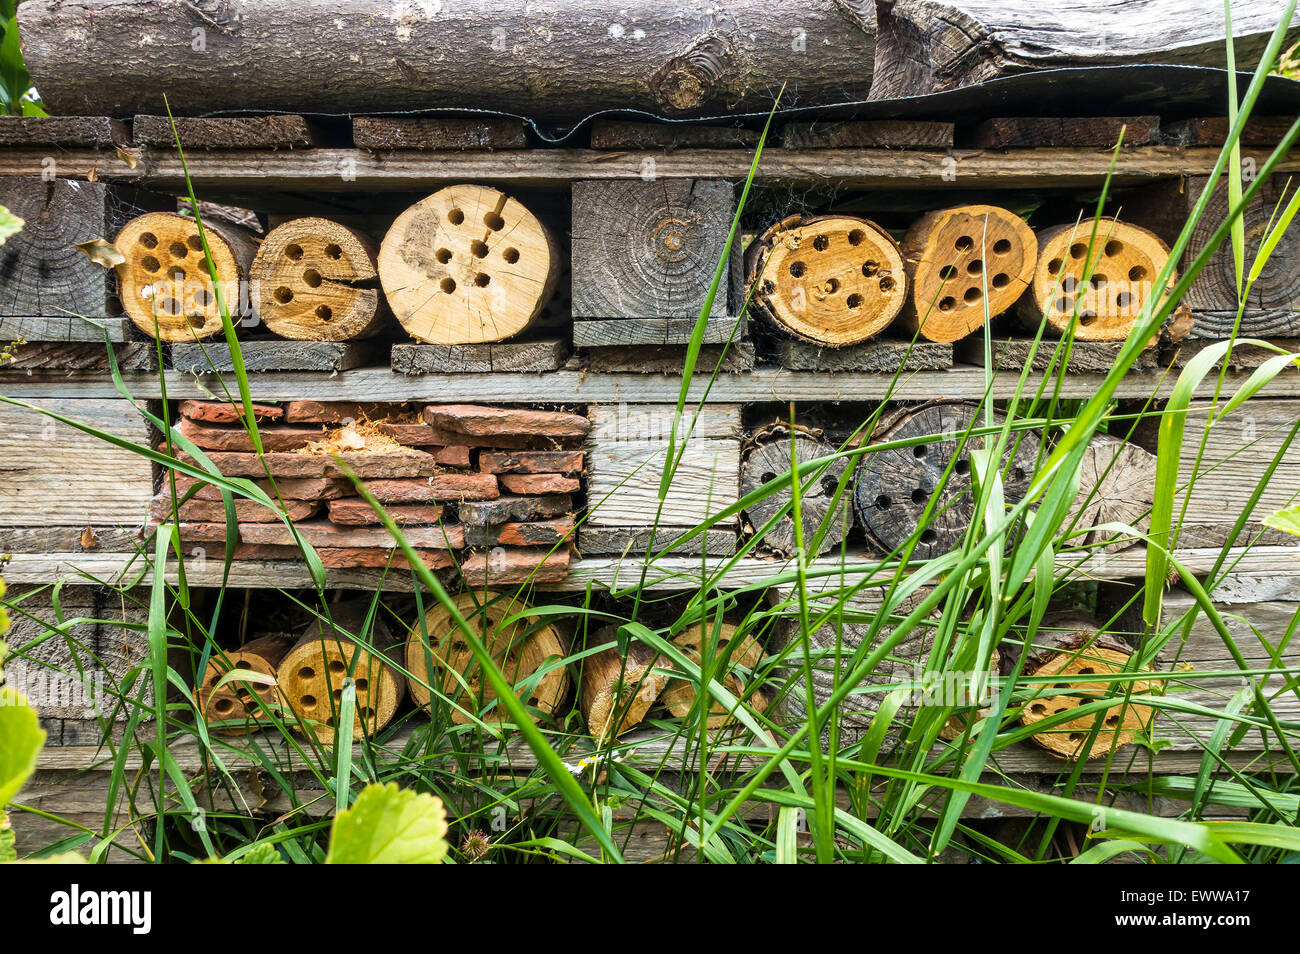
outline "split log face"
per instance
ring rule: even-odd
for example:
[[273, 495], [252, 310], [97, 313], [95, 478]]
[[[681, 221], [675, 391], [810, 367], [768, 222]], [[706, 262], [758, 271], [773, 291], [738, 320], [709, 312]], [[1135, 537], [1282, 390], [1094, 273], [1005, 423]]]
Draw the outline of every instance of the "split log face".
[[[741, 493], [744, 497], [776, 477], [791, 472], [791, 445], [788, 436], [771, 438], [751, 448], [741, 467]], [[825, 472], [801, 497], [803, 536], [806, 547], [810, 545], [817, 530], [830, 514], [836, 489], [848, 460], [838, 459], [826, 468]], [[821, 554], [838, 546], [846, 534], [852, 520], [848, 506], [853, 491], [850, 484], [843, 492], [817, 553]], [[795, 549], [795, 527], [792, 513], [787, 513], [766, 532], [759, 547], [781, 555], [791, 555]], [[752, 533], [764, 526], [791, 498], [789, 489], [769, 496], [745, 509], [743, 513]], [[832, 455], [837, 451], [833, 445], [805, 435], [795, 435], [794, 454], [799, 464]]]
[[[116, 238], [115, 246], [127, 261], [117, 266], [123, 310], [144, 333], [171, 342], [190, 341], [209, 337], [222, 331], [220, 311], [195, 220], [174, 213], [158, 212], [141, 215], [127, 224]], [[217, 226], [204, 222], [204, 229], [223, 297], [232, 318], [239, 314], [242, 288], [254, 255], [254, 242], [240, 228], [226, 225]]]
[[321, 218], [299, 218], [280, 225], [266, 236], [253, 263], [251, 275], [251, 294], [260, 318], [273, 333], [287, 339], [339, 341], [372, 336], [383, 327], [376, 263], [378, 247], [368, 236], [340, 224]]
[[[1040, 687], [1040, 694], [1025, 703], [1021, 717], [1022, 724], [1030, 726], [1096, 700], [1073, 694], [1097, 697], [1104, 694], [1113, 684], [1102, 682], [1069, 682], [1068, 677], [1124, 673], [1131, 655], [1128, 649], [1108, 639], [1098, 639], [1098, 633], [1089, 631], [1071, 634], [1061, 640], [1061, 651], [1026, 664], [1025, 673], [1035, 676], [1061, 676], [1063, 681]], [[1104, 711], [1102, 727], [1087, 753], [1080, 750], [1097, 718], [1096, 712], [1065, 721], [1032, 736], [1033, 741], [1053, 754], [1066, 759], [1097, 758], [1132, 742], [1135, 733], [1142, 732], [1150, 724], [1153, 713], [1151, 707], [1125, 703], [1123, 690], [1128, 687], [1121, 682], [1112, 706]], [[1135, 681], [1130, 684], [1133, 696], [1151, 692], [1150, 682]]]
[[[604, 742], [627, 732], [639, 724], [659, 697], [669, 678], [652, 670], [663, 662], [649, 646], [639, 642], [632, 642], [625, 657], [615, 648], [607, 649], [586, 658], [580, 695], [580, 703], [589, 731], [598, 742]], [[596, 644], [615, 641], [616, 628], [608, 627], [595, 633], [592, 638]]]
[[900, 244], [911, 285], [908, 307], [900, 315], [901, 326], [932, 341], [949, 342], [964, 338], [1012, 306], [1030, 283], [1037, 260], [1037, 244], [1032, 231], [1020, 216], [997, 206], [968, 205], [927, 213], [913, 225]]
[[208, 723], [234, 723], [212, 730], [227, 733], [238, 733], [246, 731], [267, 718], [266, 709], [280, 707], [282, 701], [277, 685], [232, 679], [219, 686], [218, 682], [230, 671], [244, 670], [276, 679], [279, 665], [294, 643], [293, 638], [283, 635], [268, 635], [251, 641], [238, 649], [225, 653], [223, 658], [211, 658], [196, 694], [199, 706]]
[[[697, 693], [695, 683], [685, 679], [676, 679], [671, 681], [658, 700], [673, 717], [680, 719], [688, 716], [695, 702]], [[702, 666], [704, 644], [712, 638], [714, 624], [703, 623], [674, 638], [673, 643], [689, 658]], [[764, 656], [763, 650], [752, 636], [746, 634], [730, 651], [729, 667], [743, 667], [751, 672], [757, 669]], [[714, 700], [707, 715], [707, 728], [717, 729], [731, 722], [734, 717], [720, 702]], [[717, 640], [713, 650], [715, 656], [722, 654], [737, 637], [737, 627], [723, 622], [718, 628]], [[738, 699], [746, 693], [746, 683], [735, 671], [719, 673], [723, 685]], [[762, 697], [756, 693], [747, 704], [762, 706]]]
[[[466, 724], [473, 720], [462, 708], [476, 713], [498, 697], [484, 677], [467, 642], [441, 603], [427, 611], [422, 625], [429, 638], [427, 643], [419, 622], [410, 630], [406, 645], [406, 665], [412, 698], [420, 707], [429, 708], [431, 697], [429, 687], [440, 679], [440, 691], [454, 703], [450, 715], [455, 724]], [[507, 624], [506, 620], [528, 610], [527, 604], [506, 594], [465, 591], [453, 599], [461, 615], [473, 626], [507, 680], [516, 686], [530, 679], [543, 665], [567, 654], [560, 634], [549, 624], [538, 625], [524, 616]], [[548, 671], [533, 687], [524, 703], [547, 714], [554, 713], [569, 690], [569, 676], [561, 665]], [[479, 718], [488, 723], [509, 722], [510, 718], [503, 706], [497, 705]], [[430, 672], [430, 660], [436, 671]]]
[[866, 219], [842, 215], [808, 217], [794, 216], [772, 226], [755, 244], [750, 256], [750, 283], [759, 282], [750, 301], [757, 311], [781, 329], [796, 338], [832, 347], [858, 344], [880, 333], [894, 321], [906, 302], [907, 281], [902, 255], [897, 244], [883, 229]]
[[562, 252], [542, 223], [518, 201], [486, 186], [458, 185], [445, 188], [403, 211], [386, 234], [379, 253], [378, 272], [390, 307], [407, 332], [418, 341], [446, 345], [500, 341], [526, 330], [552, 295], [560, 270]]
[[[958, 444], [974, 420], [976, 427], [982, 426], [982, 417], [977, 421], [978, 407], [968, 404], [936, 404], [905, 414], [896, 425], [873, 438], [876, 442], [905, 440], [941, 435], [940, 440], [866, 454], [854, 491], [854, 505], [858, 521], [887, 552], [900, 549], [914, 532], [951, 458], [958, 455], [952, 471], [913, 552], [914, 559], [926, 559], [946, 553], [958, 545], [974, 517], [974, 496], [970, 471], [969, 451], [997, 439], [997, 435], [968, 437], [958, 453]], [[1003, 459], [1003, 495], [1008, 504], [1019, 501], [1030, 486], [1041, 439], [1030, 431], [1012, 432], [1008, 444], [1009, 460]], [[999, 422], [1004, 418], [998, 413], [994, 419]]]
[[[1067, 334], [1077, 308], [1079, 318], [1074, 334], [1078, 340], [1125, 340], [1154, 291], [1153, 283], [1168, 260], [1169, 248], [1151, 231], [1107, 217], [1042, 229], [1038, 234], [1039, 253], [1032, 284], [1016, 308], [1023, 323], [1035, 330], [1044, 319], [1059, 335]], [[1090, 280], [1083, 279], [1090, 266]]]
[[[1088, 444], [1081, 463], [1079, 493], [1066, 519], [1064, 527], [1080, 530], [1109, 522], [1125, 523], [1144, 533], [1149, 528], [1156, 478], [1156, 456], [1144, 449], [1110, 434], [1096, 434]], [[1071, 538], [1078, 545], [1100, 547], [1107, 552], [1121, 550], [1138, 542], [1135, 537], [1098, 530], [1091, 530], [1085, 535]]]

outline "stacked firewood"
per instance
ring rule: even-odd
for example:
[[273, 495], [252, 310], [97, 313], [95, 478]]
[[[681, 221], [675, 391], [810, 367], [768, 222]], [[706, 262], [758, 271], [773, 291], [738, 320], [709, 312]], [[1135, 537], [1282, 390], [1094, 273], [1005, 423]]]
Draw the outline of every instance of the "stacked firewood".
[[[465, 405], [425, 406], [304, 401], [254, 405], [262, 455], [242, 422], [242, 407], [220, 402], [184, 401], [175, 431], [198, 448], [224, 477], [253, 479], [294, 524], [287, 527], [279, 512], [247, 498], [234, 497], [238, 560], [301, 559], [298, 539], [314, 547], [327, 568], [406, 566], [405, 560], [378, 513], [362, 496], [350, 473], [396, 522], [425, 565], [434, 570], [456, 570], [471, 584], [557, 581], [567, 575], [576, 495], [581, 489], [582, 441], [589, 425], [585, 414]], [[221, 549], [227, 538], [226, 511], [220, 488], [179, 473], [165, 475], [150, 508], [153, 523], [178, 522], [182, 542]], [[172, 445], [179, 460], [194, 463], [190, 455]]]

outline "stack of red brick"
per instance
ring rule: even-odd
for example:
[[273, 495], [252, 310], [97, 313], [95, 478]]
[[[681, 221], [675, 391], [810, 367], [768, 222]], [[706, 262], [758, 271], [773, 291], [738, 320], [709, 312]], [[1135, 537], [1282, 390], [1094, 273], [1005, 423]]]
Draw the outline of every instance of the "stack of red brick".
[[[327, 568], [407, 566], [376, 511], [362, 498], [340, 464], [346, 465], [402, 528], [403, 533], [429, 568], [458, 571], [473, 585], [561, 580], [567, 573], [574, 526], [575, 494], [581, 490], [582, 442], [590, 425], [584, 414], [468, 405], [433, 405], [417, 410], [407, 405], [301, 401], [254, 405], [263, 455], [256, 454], [239, 406], [218, 402], [183, 401], [179, 429], [224, 476], [249, 478], [282, 506], [302, 540], [314, 546]], [[227, 522], [219, 488], [205, 483], [173, 514], [170, 480], [164, 480], [150, 510], [154, 523], [178, 521], [182, 541], [224, 552]], [[235, 497], [239, 559], [301, 559], [292, 533], [273, 510], [246, 498]], [[176, 473], [177, 500], [197, 481]]]

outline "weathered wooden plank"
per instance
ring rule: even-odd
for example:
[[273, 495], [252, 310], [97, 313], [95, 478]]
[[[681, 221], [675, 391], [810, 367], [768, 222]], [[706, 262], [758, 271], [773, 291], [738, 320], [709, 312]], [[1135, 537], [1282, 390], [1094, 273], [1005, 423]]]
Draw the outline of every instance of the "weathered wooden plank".
[[740, 405], [706, 405], [698, 409], [686, 408], [679, 418], [675, 405], [618, 403], [593, 405], [587, 412], [592, 427], [587, 436], [588, 442], [668, 441], [673, 432], [673, 423], [677, 424], [677, 440], [685, 439], [689, 427], [692, 438], [711, 439], [739, 439], [743, 433]]
[[[644, 554], [650, 551], [652, 543], [652, 530], [646, 526], [600, 527], [585, 524], [578, 529], [577, 550], [582, 554], [589, 556], [612, 554]], [[662, 527], [653, 532], [653, 552], [658, 553], [666, 551], [676, 556], [706, 554], [710, 556], [727, 556], [735, 551], [737, 543], [736, 532], [730, 529], [710, 528], [696, 536], [679, 544], [675, 543], [682, 535], [680, 529]]]
[[0, 316], [0, 342], [22, 340], [32, 342], [85, 342], [102, 343], [106, 340], [116, 343], [125, 342], [131, 338], [129, 318], [121, 317], [104, 317], [93, 319], [85, 319], [71, 315], [31, 316], [5, 316]]
[[318, 125], [300, 115], [281, 114], [277, 115], [230, 117], [192, 117], [178, 116], [173, 119], [163, 115], [136, 115], [132, 123], [132, 139], [138, 144], [175, 150], [177, 137], [182, 148], [188, 150], [299, 149], [321, 144], [326, 141]]
[[973, 147], [999, 149], [1042, 146], [1057, 147], [1112, 147], [1122, 140], [1126, 147], [1152, 144], [1160, 141], [1160, 118], [1156, 116], [1129, 116], [1125, 117], [995, 117], [984, 120], [975, 127], [972, 143]]
[[[1162, 131], [1164, 140], [1171, 144], [1194, 146], [1221, 146], [1226, 142], [1230, 127], [1229, 119], [1225, 116], [1179, 120], [1164, 124]], [[1273, 147], [1280, 143], [1294, 121], [1293, 117], [1277, 116], [1273, 117], [1252, 115], [1247, 120], [1238, 141], [1242, 146], [1258, 146]]]
[[[684, 366], [686, 347], [677, 345], [644, 345], [615, 348], [602, 347], [589, 350], [586, 354], [587, 371], [601, 373], [680, 374]], [[726, 372], [752, 371], [756, 362], [756, 350], [753, 341], [733, 341], [726, 346], [704, 344], [698, 353], [695, 373], [708, 375], [719, 369]]]
[[933, 122], [906, 120], [868, 120], [864, 121], [840, 121], [786, 124], [781, 131], [781, 144], [787, 150], [855, 149], [903, 148], [912, 149], [950, 149], [954, 142], [954, 124], [949, 122]]
[[[104, 523], [132, 528], [142, 525], [152, 490], [152, 465], [144, 458], [42, 414], [9, 405], [0, 405], [0, 502], [0, 526], [81, 526]], [[108, 401], [42, 401], [37, 406], [62, 414], [97, 429], [146, 447], [150, 438], [146, 422], [127, 400], [120, 399]]]
[[826, 348], [809, 342], [773, 337], [764, 346], [764, 353], [783, 367], [792, 370], [816, 372], [864, 372], [890, 375], [899, 371], [939, 370], [951, 368], [955, 349], [951, 343], [941, 343], [922, 340], [914, 342], [877, 338], [863, 343], [842, 348]]
[[594, 150], [708, 149], [744, 148], [751, 149], [758, 144], [759, 136], [756, 131], [739, 127], [692, 124], [669, 124], [625, 122], [598, 119], [593, 121], [590, 136], [590, 147]]
[[[1069, 374], [1090, 373], [1104, 375], [1112, 370], [1124, 342], [1084, 341], [1075, 340], [1071, 345], [1066, 367]], [[1029, 363], [1030, 350], [1034, 343], [1032, 339], [995, 339], [992, 343], [992, 353], [995, 369], [999, 371], [1017, 371]], [[1055, 359], [1055, 372], [1059, 373], [1064, 355], [1057, 350], [1063, 346], [1059, 339], [1047, 338], [1039, 342], [1032, 361], [1032, 370], [1044, 373]], [[959, 361], [984, 367], [986, 355], [984, 341], [977, 336], [956, 343], [956, 356]], [[1158, 368], [1156, 349], [1148, 349], [1139, 355], [1134, 365], [1135, 370], [1148, 371]]]
[[513, 341], [462, 345], [394, 344], [391, 353], [392, 370], [398, 374], [525, 372], [543, 372], [556, 370], [563, 366], [570, 353], [568, 342], [556, 338], [537, 341]]
[[[1259, 367], [1262, 363], [1278, 356], [1280, 352], [1250, 344], [1236, 344], [1226, 355], [1214, 364], [1219, 367], [1226, 363], [1229, 368], [1237, 370], [1252, 370]], [[1222, 343], [1216, 340], [1205, 338], [1189, 338], [1178, 344], [1162, 350], [1160, 362], [1182, 368], [1205, 349]], [[1286, 353], [1300, 354], [1300, 338], [1265, 339]], [[1283, 368], [1281, 374], [1295, 374], [1299, 368]]]
[[129, 145], [130, 139], [124, 123], [107, 117], [87, 116], [53, 116], [31, 117], [5, 116], [0, 119], [0, 146], [40, 146], [106, 148]]
[[102, 524], [79, 527], [0, 527], [0, 553], [46, 553], [63, 551], [94, 553], [121, 552], [134, 553], [146, 543], [132, 529], [124, 529]]
[[386, 150], [470, 151], [475, 150], [523, 149], [528, 146], [523, 120], [512, 117], [486, 115], [473, 117], [393, 117], [359, 116], [353, 119], [353, 141], [358, 148], [374, 151]]
[[[739, 499], [739, 440], [691, 437], [680, 449], [680, 459], [661, 508], [659, 486], [667, 456], [668, 442], [659, 440], [592, 441], [588, 443], [588, 524], [593, 526], [620, 527], [643, 525], [654, 520], [663, 526], [694, 526], [715, 515]], [[719, 526], [734, 525], [736, 517], [717, 522]]]
[[[328, 342], [323, 341], [249, 340], [240, 344], [246, 371], [272, 371], [335, 372], [386, 362], [388, 347], [381, 343], [362, 341]], [[233, 371], [233, 363], [228, 345], [220, 343], [175, 343], [171, 349], [172, 367], [179, 371], [204, 373]]]
[[[36, 369], [87, 370], [108, 371], [110, 367], [107, 347], [103, 344], [34, 341], [14, 348], [11, 360], [0, 362], [0, 371]], [[111, 346], [118, 368], [123, 371], [148, 371], [157, 369], [158, 357], [154, 342], [128, 342]]]
[[[115, 781], [111, 770], [86, 771], [97, 764], [102, 765], [109, 752], [90, 741], [80, 741], [78, 750], [85, 753], [83, 764], [72, 770], [43, 770], [35, 772], [24, 786], [18, 802], [31, 813], [15, 807], [11, 815], [19, 856], [23, 857], [87, 830], [112, 837], [111, 846], [101, 855], [101, 860], [114, 864], [133, 864], [146, 862], [140, 845], [151, 843], [153, 821], [132, 817], [129, 788]], [[85, 856], [98, 842], [93, 839], [76, 851]]]
[[[576, 319], [573, 323], [573, 342], [576, 347], [623, 347], [643, 345], [686, 345], [691, 339], [697, 320], [685, 318], [617, 318], [604, 320]], [[705, 344], [722, 344], [739, 340], [745, 335], [745, 323], [743, 319], [724, 317], [708, 319], [701, 341]]]

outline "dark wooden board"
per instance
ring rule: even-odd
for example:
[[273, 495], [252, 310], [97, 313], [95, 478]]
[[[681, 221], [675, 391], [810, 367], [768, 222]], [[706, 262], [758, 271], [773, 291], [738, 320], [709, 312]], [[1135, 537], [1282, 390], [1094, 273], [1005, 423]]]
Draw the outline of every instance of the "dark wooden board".
[[[1248, 370], [1257, 368], [1266, 361], [1278, 356], [1278, 352], [1248, 344], [1236, 344], [1226, 356], [1229, 369]], [[1207, 348], [1222, 343], [1214, 340], [1199, 338], [1190, 338], [1177, 345], [1163, 349], [1161, 357], [1162, 363], [1171, 364], [1175, 367], [1183, 367], [1197, 355]], [[1300, 338], [1282, 339], [1268, 339], [1275, 345], [1287, 352], [1294, 354], [1300, 353]], [[1294, 374], [1297, 369], [1284, 369], [1284, 373], [1288, 372]], [[1215, 366], [1222, 366], [1221, 359]]]
[[[343, 371], [387, 362], [387, 345], [370, 342], [343, 342], [255, 340], [242, 342], [240, 346], [246, 369], [250, 371], [311, 371], [324, 372]], [[223, 343], [180, 343], [172, 345], [172, 366], [175, 370], [200, 373], [234, 371], [228, 346]]]
[[393, 372], [401, 374], [450, 373], [529, 372], [553, 371], [563, 366], [570, 353], [568, 342], [556, 338], [537, 341], [514, 341], [446, 346], [426, 344], [397, 344], [393, 346], [391, 359]]
[[322, 132], [315, 124], [299, 115], [283, 115], [240, 117], [175, 117], [175, 130], [168, 116], [136, 115], [132, 123], [132, 138], [136, 144], [175, 149], [177, 136], [183, 149], [203, 150], [276, 149], [307, 148], [324, 142]]
[[[1225, 144], [1230, 127], [1227, 117], [1211, 117], [1180, 120], [1165, 124], [1162, 131], [1164, 140], [1172, 144], [1190, 146], [1219, 146]], [[1279, 144], [1294, 121], [1293, 117], [1250, 116], [1247, 120], [1238, 141], [1243, 146], [1273, 147]]]
[[523, 122], [516, 118], [492, 116], [473, 117], [356, 117], [353, 121], [353, 137], [356, 147], [373, 151], [414, 149], [440, 151], [519, 149], [527, 148], [527, 139]]
[[781, 139], [783, 147], [790, 150], [819, 149], [870, 148], [948, 149], [954, 144], [954, 123], [902, 120], [871, 120], [834, 122], [790, 123], [782, 128]]
[[[620, 347], [634, 345], [664, 345], [689, 343], [696, 321], [691, 318], [615, 318], [602, 320], [575, 320], [573, 326], [573, 342], [576, 347]], [[709, 319], [702, 339], [704, 344], [719, 344], [740, 339], [744, 334], [744, 328], [736, 329], [736, 324], [740, 319], [724, 317]]]
[[[681, 374], [684, 366], [686, 347], [679, 345], [642, 345], [619, 347], [592, 347], [586, 353], [587, 371], [603, 373], [644, 373]], [[728, 372], [750, 371], [755, 367], [756, 351], [754, 343], [749, 341], [734, 341], [725, 347], [721, 345], [703, 345], [697, 357], [696, 374], [711, 374], [721, 364], [721, 370]]]
[[787, 369], [803, 371], [853, 371], [888, 374], [898, 371], [939, 370], [950, 368], [953, 364], [954, 348], [952, 344], [923, 341], [912, 342], [879, 338], [844, 348], [827, 348], [806, 342], [773, 337], [763, 343], [762, 350], [764, 357]]
[[1160, 141], [1160, 120], [1158, 116], [1130, 116], [1126, 117], [1001, 117], [984, 120], [974, 129], [971, 145], [976, 148], [1049, 147], [1112, 147], [1119, 141], [1122, 129], [1124, 146], [1148, 145]]
[[[1071, 373], [1085, 373], [1108, 374], [1112, 368], [1124, 342], [1085, 342], [1076, 340], [1071, 347], [1067, 369]], [[1020, 371], [1028, 361], [1033, 339], [995, 339], [991, 344], [996, 371]], [[982, 338], [976, 336], [957, 343], [955, 352], [957, 361], [983, 367], [985, 363], [985, 345]], [[1044, 338], [1039, 344], [1034, 356], [1032, 370], [1039, 372], [1045, 371], [1060, 345], [1060, 340]], [[1134, 371], [1154, 370], [1158, 365], [1158, 355], [1155, 348], [1144, 350], [1133, 366]], [[1060, 359], [1056, 358], [1056, 369], [1060, 368]]]
[[125, 123], [105, 117], [85, 116], [12, 117], [0, 117], [0, 146], [41, 146], [107, 148], [130, 143]]
[[632, 150], [694, 148], [699, 149], [744, 148], [751, 149], [758, 144], [759, 134], [753, 130], [734, 127], [685, 124], [677, 125], [610, 121], [598, 119], [592, 122], [590, 144], [591, 149], [614, 150]]
[[[584, 556], [632, 554], [645, 554], [650, 543], [651, 531], [649, 527], [589, 527], [579, 526], [577, 548]], [[732, 530], [712, 528], [672, 549], [670, 555], [681, 556], [706, 554], [710, 556], [728, 556], [736, 550], [737, 534]], [[654, 552], [662, 552], [680, 533], [680, 528], [663, 527], [654, 535]]]
[[0, 344], [20, 339], [31, 342], [66, 342], [103, 343], [107, 332], [107, 340], [117, 343], [128, 341], [131, 337], [129, 319], [122, 317], [104, 317], [87, 320], [71, 315], [34, 316], [14, 316], [0, 315]]

